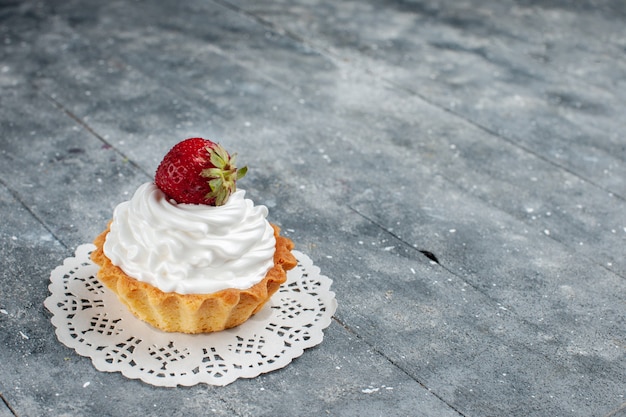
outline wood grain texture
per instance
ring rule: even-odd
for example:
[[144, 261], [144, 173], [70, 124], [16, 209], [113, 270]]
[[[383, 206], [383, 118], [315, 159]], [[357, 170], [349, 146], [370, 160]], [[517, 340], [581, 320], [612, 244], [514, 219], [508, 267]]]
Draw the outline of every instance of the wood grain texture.
[[[0, 260], [0, 337], [0, 415], [104, 415], [367, 416], [614, 416], [624, 411], [626, 363], [626, 118], [626, 8], [622, 2], [514, 1], [243, 1], [239, 0], [142, 2], [38, 1], [0, 3]], [[129, 198], [138, 185], [150, 180], [162, 156], [174, 143], [195, 135], [219, 141], [251, 169], [239, 184], [256, 203], [269, 206], [271, 220], [334, 281], [339, 307], [323, 343], [281, 370], [223, 387], [158, 388], [95, 370], [89, 361], [57, 342], [44, 305], [50, 271], [82, 243], [90, 242], [106, 224], [116, 204]]]

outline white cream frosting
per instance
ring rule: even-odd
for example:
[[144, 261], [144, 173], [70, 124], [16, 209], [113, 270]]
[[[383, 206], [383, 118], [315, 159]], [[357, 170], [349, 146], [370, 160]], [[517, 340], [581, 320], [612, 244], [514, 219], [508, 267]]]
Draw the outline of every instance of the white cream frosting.
[[137, 189], [131, 200], [121, 203], [115, 208], [112, 223], [104, 245], [104, 252], [114, 265], [118, 266], [129, 276], [158, 288], [164, 292], [176, 292], [182, 294], [206, 294], [229, 288], [246, 289], [261, 281], [273, 264], [275, 241], [273, 229], [266, 219], [269, 210], [263, 205], [255, 206], [251, 200], [244, 198], [245, 191], [239, 190], [232, 194], [225, 205], [219, 207], [190, 204], [179, 204], [170, 199], [153, 183], [145, 183]]

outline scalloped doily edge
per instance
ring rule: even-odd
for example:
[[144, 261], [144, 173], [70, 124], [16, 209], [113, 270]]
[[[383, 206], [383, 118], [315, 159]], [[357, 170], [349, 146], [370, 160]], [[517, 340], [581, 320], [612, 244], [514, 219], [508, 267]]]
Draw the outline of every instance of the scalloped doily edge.
[[[319, 290], [324, 293], [327, 302], [325, 306], [325, 314], [312, 326], [316, 331], [307, 340], [298, 342], [289, 348], [287, 355], [282, 355], [269, 366], [253, 368], [246, 374], [229, 375], [218, 379], [206, 378], [205, 374], [200, 373], [183, 379], [168, 378], [159, 380], [149, 377], [133, 368], [113, 367], [101, 355], [94, 355], [94, 350], [71, 337], [65, 327], [65, 322], [58, 313], [60, 309], [54, 296], [65, 289], [62, 281], [53, 278], [76, 268], [94, 268], [94, 275], [98, 268], [89, 260], [89, 253], [96, 247], [92, 244], [82, 244], [76, 248], [74, 257], [68, 257], [58, 266], [51, 271], [49, 288], [50, 294], [44, 301], [44, 306], [52, 313], [51, 322], [55, 328], [55, 333], [59, 341], [66, 346], [76, 351], [79, 355], [90, 358], [93, 365], [99, 372], [118, 372], [130, 379], [138, 379], [148, 384], [162, 387], [191, 386], [203, 383], [216, 386], [225, 386], [240, 378], [254, 378], [262, 374], [271, 372], [285, 367], [304, 354], [305, 350], [320, 344], [323, 340], [324, 330], [330, 326], [338, 305], [334, 292], [330, 291], [332, 279], [320, 274], [320, 270], [305, 253], [294, 250], [293, 253], [300, 263], [297, 267], [316, 276], [320, 281]], [[135, 321], [135, 324], [144, 326], [152, 332], [157, 332], [172, 338], [210, 338], [219, 333], [204, 335], [186, 335], [162, 332], [142, 322], [128, 313], [126, 309], [117, 299], [116, 308]], [[239, 330], [256, 325], [252, 319], [236, 328], [225, 330], [224, 333], [235, 333]], [[293, 270], [287, 273], [298, 273]]]

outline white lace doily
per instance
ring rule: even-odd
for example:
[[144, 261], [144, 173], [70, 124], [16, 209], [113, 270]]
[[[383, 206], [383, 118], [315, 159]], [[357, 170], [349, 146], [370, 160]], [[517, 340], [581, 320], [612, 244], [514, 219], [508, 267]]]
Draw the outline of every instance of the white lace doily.
[[303, 350], [321, 343], [324, 329], [329, 326], [337, 305], [334, 294], [330, 289], [332, 280], [322, 275], [309, 257], [300, 252], [292, 251], [299, 264], [287, 274], [287, 280], [260, 312], [238, 327], [214, 333], [198, 335], [162, 332], [134, 317], [118, 299], [95, 278], [98, 266], [91, 262], [89, 255], [95, 246], [85, 243], [77, 248], [75, 257], [68, 258], [51, 273], [50, 295], [43, 304], [53, 315], [51, 320], [60, 341], [81, 355], [89, 357], [99, 371], [120, 372], [128, 378], [140, 379], [147, 383], [159, 386], [194, 385], [200, 383], [225, 386], [239, 378], [251, 378], [283, 367], [302, 354]]

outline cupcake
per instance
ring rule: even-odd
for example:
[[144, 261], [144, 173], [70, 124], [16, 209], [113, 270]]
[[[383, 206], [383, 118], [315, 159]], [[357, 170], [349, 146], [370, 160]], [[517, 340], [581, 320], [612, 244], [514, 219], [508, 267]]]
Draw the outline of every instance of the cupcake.
[[181, 142], [172, 148], [158, 167], [154, 181], [141, 185], [130, 200], [117, 205], [106, 229], [94, 241], [96, 248], [90, 256], [100, 268], [96, 277], [120, 299], [136, 317], [162, 330], [170, 332], [205, 333], [218, 331], [239, 325], [260, 310], [286, 279], [286, 271], [296, 266], [296, 259], [291, 253], [292, 241], [280, 235], [280, 228], [267, 222], [268, 209], [245, 198], [245, 191], [236, 189], [235, 182], [246, 174], [246, 168], [236, 169], [235, 160], [219, 144], [200, 138], [192, 138]]

